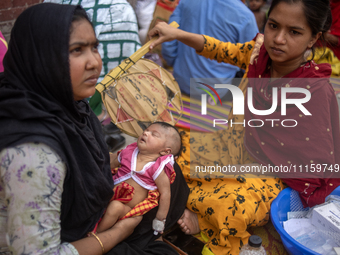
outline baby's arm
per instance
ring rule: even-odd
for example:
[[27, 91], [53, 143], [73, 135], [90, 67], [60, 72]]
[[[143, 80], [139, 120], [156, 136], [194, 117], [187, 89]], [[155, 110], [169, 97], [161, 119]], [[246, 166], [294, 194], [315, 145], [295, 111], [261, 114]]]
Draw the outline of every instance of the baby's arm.
[[157, 186], [160, 193], [160, 197], [158, 210], [156, 216], [157, 220], [164, 221], [166, 218], [169, 210], [170, 204], [171, 194], [170, 185], [170, 181], [168, 177], [164, 171], [162, 171], [156, 179], [155, 182]]

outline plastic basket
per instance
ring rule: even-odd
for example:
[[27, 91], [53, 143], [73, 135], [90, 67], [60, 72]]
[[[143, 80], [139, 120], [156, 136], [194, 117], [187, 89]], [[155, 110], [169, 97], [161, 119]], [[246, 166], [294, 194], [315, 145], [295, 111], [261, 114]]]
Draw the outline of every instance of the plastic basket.
[[[272, 203], [270, 213], [270, 217], [273, 224], [280, 236], [283, 244], [290, 255], [320, 255], [317, 253], [299, 243], [286, 232], [283, 227], [283, 222], [287, 220], [287, 212], [291, 212], [291, 202], [292, 194], [298, 193], [290, 188], [287, 188], [280, 192], [276, 199]], [[340, 185], [330, 194], [334, 195], [340, 195]], [[302, 206], [301, 201], [297, 201], [300, 202]]]

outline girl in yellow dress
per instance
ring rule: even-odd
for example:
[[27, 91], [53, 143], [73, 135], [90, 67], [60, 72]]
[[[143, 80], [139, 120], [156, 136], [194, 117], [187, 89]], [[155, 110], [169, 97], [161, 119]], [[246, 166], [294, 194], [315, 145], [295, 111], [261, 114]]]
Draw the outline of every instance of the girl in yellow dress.
[[[289, 174], [280, 179], [261, 176], [246, 176], [240, 173], [230, 178], [224, 178], [220, 175], [198, 174], [193, 170], [197, 166], [233, 165], [239, 170], [243, 164], [260, 167], [264, 165], [279, 166], [293, 166], [317, 164], [337, 165], [340, 161], [339, 113], [334, 91], [328, 80], [332, 71], [328, 64], [315, 65], [314, 61], [307, 61], [305, 57], [314, 44], [329, 28], [331, 24], [329, 1], [283, 0], [274, 0], [269, 11], [269, 17], [263, 34], [258, 34], [252, 41], [242, 44], [235, 44], [219, 41], [208, 36], [195, 34], [172, 28], [165, 23], [160, 23], [149, 32], [149, 36], [160, 36], [150, 45], [151, 49], [158, 44], [175, 39], [192, 47], [202, 56], [222, 62], [226, 62], [245, 69], [245, 75], [239, 87], [243, 92], [247, 101], [246, 88], [252, 88], [254, 109], [265, 110], [272, 104], [272, 88], [276, 87], [279, 91], [282, 87], [303, 87], [311, 92], [311, 99], [303, 105], [313, 116], [304, 115], [298, 107], [288, 107], [285, 119], [295, 119], [299, 124], [293, 128], [287, 128], [280, 124], [266, 125], [260, 128], [240, 125], [234, 125], [228, 129], [211, 133], [188, 132], [182, 131], [184, 151], [177, 161], [181, 167], [190, 189], [190, 193], [185, 212], [178, 222], [185, 233], [190, 234], [200, 233], [207, 243], [201, 254], [237, 254], [250, 235], [246, 229], [250, 227], [264, 225], [269, 219], [270, 204], [284, 186], [282, 181], [298, 191], [304, 205], [310, 206], [323, 202], [325, 197], [339, 184], [339, 179], [332, 179], [332, 174], [320, 173], [308, 179], [305, 175]], [[229, 115], [229, 122], [239, 123], [251, 119], [282, 119], [280, 108], [267, 116], [255, 115], [245, 106], [245, 115]], [[290, 93], [287, 97], [297, 99], [296, 94]], [[289, 78], [289, 82], [282, 84], [283, 78]], [[279, 104], [281, 101], [281, 93], [277, 93]], [[299, 79], [291, 78], [304, 78], [304, 83]]]

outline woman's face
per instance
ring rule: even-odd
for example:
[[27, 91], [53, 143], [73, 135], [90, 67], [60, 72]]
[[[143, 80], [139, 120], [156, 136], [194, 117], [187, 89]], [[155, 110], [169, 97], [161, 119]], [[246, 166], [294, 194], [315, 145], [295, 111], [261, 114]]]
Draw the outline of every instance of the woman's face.
[[264, 45], [273, 63], [277, 63], [289, 65], [300, 64], [304, 62], [304, 54], [307, 49], [312, 47], [320, 35], [316, 36], [312, 36], [312, 32], [307, 22], [304, 12], [302, 3], [288, 4], [281, 1], [271, 12], [265, 27], [264, 36]]
[[74, 100], [78, 101], [91, 96], [95, 93], [95, 87], [102, 68], [102, 60], [97, 48], [98, 44], [98, 40], [96, 39], [94, 31], [90, 23], [87, 20], [83, 19], [78, 21], [74, 21], [72, 24], [72, 28], [70, 36], [69, 49], [69, 53], [70, 71], [72, 87], [74, 96]]

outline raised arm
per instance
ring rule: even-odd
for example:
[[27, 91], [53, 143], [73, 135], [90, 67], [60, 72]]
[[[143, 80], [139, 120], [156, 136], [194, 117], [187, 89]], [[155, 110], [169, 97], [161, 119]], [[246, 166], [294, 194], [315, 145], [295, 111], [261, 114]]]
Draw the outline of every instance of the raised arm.
[[192, 33], [184, 31], [180, 29], [174, 28], [168, 25], [167, 23], [163, 22], [159, 22], [154, 28], [150, 30], [149, 34], [149, 37], [157, 36], [158, 34], [159, 38], [152, 43], [150, 45], [150, 49], [152, 49], [156, 46], [164, 42], [175, 40], [178, 40], [183, 43], [193, 48], [197, 51], [202, 51], [204, 46], [204, 39], [202, 35]]
[[244, 43], [237, 43], [223, 42], [216, 39], [212, 37], [192, 33], [177, 29], [170, 26], [164, 22], [159, 22], [149, 33], [149, 37], [160, 36], [150, 46], [150, 50], [157, 45], [167, 41], [177, 40], [195, 49], [197, 53], [205, 57], [219, 62], [223, 62], [231, 64], [239, 67], [245, 70], [249, 63], [251, 54], [255, 43], [255, 41], [252, 41]]
[[204, 41], [205, 39], [204, 47], [198, 54], [210, 59], [215, 60], [219, 62], [223, 62], [237, 66], [240, 68], [245, 70], [249, 64], [252, 51], [256, 41], [252, 41], [244, 43], [237, 43], [223, 42], [216, 39], [212, 37], [204, 35]]

